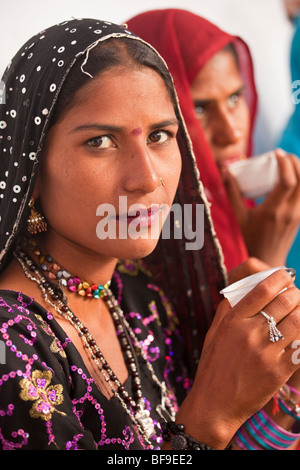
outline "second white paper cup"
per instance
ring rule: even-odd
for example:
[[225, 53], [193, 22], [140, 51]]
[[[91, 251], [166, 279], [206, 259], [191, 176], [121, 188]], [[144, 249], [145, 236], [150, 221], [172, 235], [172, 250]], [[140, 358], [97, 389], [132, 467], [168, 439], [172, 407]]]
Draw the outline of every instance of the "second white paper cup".
[[280, 269], [285, 269], [285, 266], [281, 266], [273, 268], [263, 271], [262, 271], [244, 278], [228, 286], [219, 292], [229, 301], [232, 308], [234, 306], [260, 282], [269, 276], [276, 271]]
[[245, 198], [254, 200], [261, 197], [265, 196], [270, 192], [271, 192], [278, 180], [279, 174], [278, 169], [278, 165], [275, 153], [272, 151], [262, 155], [249, 158], [233, 163], [229, 166], [229, 170], [236, 178], [242, 193]]

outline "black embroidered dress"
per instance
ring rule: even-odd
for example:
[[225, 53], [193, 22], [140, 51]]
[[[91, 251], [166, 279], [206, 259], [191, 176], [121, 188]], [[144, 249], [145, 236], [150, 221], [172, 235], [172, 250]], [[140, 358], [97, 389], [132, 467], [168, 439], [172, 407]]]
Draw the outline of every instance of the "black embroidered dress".
[[[102, 394], [89, 373], [77, 349], [54, 318], [52, 313], [24, 294], [11, 291], [0, 291], [0, 338], [6, 344], [5, 364], [0, 364], [0, 449], [33, 449], [37, 450], [58, 449], [62, 450], [87, 449], [142, 449], [147, 447], [137, 436], [129, 417], [116, 397], [109, 400]], [[149, 275], [141, 263], [127, 263], [125, 272], [116, 271], [112, 288], [130, 324], [141, 344], [159, 379], [169, 384], [174, 376], [173, 348], [171, 338], [176, 332], [176, 322], [169, 303], [161, 290], [151, 282]], [[149, 378], [149, 372], [142, 358], [138, 357], [143, 393], [146, 406], [154, 420], [159, 421], [160, 417], [156, 410], [161, 401], [161, 391]], [[160, 447], [160, 437], [159, 426], [156, 426], [157, 435], [152, 438], [154, 448]], [[181, 385], [187, 385], [183, 378], [182, 372], [177, 371], [176, 380]], [[127, 391], [132, 395], [132, 384], [129, 376], [126, 386]], [[173, 397], [175, 407], [177, 400]]]

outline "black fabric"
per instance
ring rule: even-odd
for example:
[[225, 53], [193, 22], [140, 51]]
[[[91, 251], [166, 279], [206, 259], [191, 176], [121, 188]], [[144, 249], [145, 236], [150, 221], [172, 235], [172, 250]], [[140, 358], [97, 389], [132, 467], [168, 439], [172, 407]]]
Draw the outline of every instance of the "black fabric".
[[[102, 394], [90, 375], [81, 357], [73, 343], [69, 342], [64, 332], [50, 312], [32, 299], [21, 293], [1, 290], [0, 295], [0, 337], [6, 344], [6, 356], [5, 365], [0, 365], [0, 449], [44, 450], [107, 449], [134, 450], [143, 448], [136, 436], [131, 420], [116, 397], [109, 400]], [[127, 319], [139, 339], [144, 345], [144, 349], [160, 381], [165, 381], [177, 391], [177, 395], [184, 397], [186, 382], [179, 355], [174, 361], [176, 350], [169, 339], [176, 336], [177, 328], [174, 314], [168, 301], [140, 264], [129, 264], [135, 271], [130, 270], [122, 265], [122, 272], [116, 271], [112, 287], [122, 306]], [[155, 408], [161, 401], [161, 391], [153, 382], [143, 359], [139, 356], [138, 361], [140, 369], [143, 394], [147, 406], [156, 422], [161, 419]], [[157, 437], [153, 441], [154, 447], [159, 447], [160, 439], [160, 429], [156, 426]], [[131, 376], [125, 384], [127, 391], [133, 395]]]

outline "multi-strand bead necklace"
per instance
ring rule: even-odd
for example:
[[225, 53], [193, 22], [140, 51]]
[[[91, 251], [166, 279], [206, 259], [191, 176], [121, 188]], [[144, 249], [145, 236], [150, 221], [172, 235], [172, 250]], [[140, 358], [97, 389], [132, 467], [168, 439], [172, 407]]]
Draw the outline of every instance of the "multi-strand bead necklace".
[[[29, 245], [33, 250], [35, 255], [39, 257], [39, 263], [35, 262], [33, 258], [22, 248], [18, 247], [14, 255], [19, 262], [26, 276], [33, 281], [37, 283], [43, 294], [44, 300], [52, 306], [63, 318], [67, 319], [76, 330], [84, 345], [90, 354], [102, 376], [114, 395], [118, 398], [122, 406], [131, 419], [141, 437], [148, 448], [154, 448], [150, 438], [155, 434], [154, 424], [149, 412], [145, 407], [145, 403], [142, 396], [141, 382], [136, 354], [140, 355], [144, 360], [153, 381], [161, 390], [161, 403], [157, 408], [158, 412], [162, 411], [165, 419], [166, 415], [174, 419], [175, 413], [165, 382], [160, 382], [147, 358], [145, 353], [132, 329], [126, 319], [123, 312], [109, 287], [109, 283], [100, 286], [81, 281], [77, 276], [73, 276], [66, 270], [62, 268], [48, 255], [44, 256], [31, 241]], [[68, 306], [68, 301], [63, 289], [64, 287], [77, 294], [89, 298], [101, 298], [105, 302], [113, 320], [120, 343], [125, 362], [132, 378], [135, 397], [130, 396], [107, 362], [96, 342], [86, 327]]]

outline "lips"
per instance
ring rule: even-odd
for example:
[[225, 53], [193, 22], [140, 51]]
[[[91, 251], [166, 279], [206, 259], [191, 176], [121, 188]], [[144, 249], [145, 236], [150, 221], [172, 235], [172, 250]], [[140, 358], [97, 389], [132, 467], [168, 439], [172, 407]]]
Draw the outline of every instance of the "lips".
[[160, 207], [159, 205], [151, 205], [148, 209], [146, 206], [142, 207], [138, 207], [132, 206], [129, 210], [127, 214], [121, 214], [116, 217], [118, 221], [129, 224], [132, 223], [137, 226], [138, 224], [142, 228], [151, 226], [158, 218]]
[[243, 160], [247, 158], [246, 155], [242, 154], [237, 154], [239, 155], [233, 155], [228, 157], [222, 158], [222, 159], [218, 161], [218, 165], [221, 169], [224, 168], [228, 168], [228, 166], [235, 162]]

